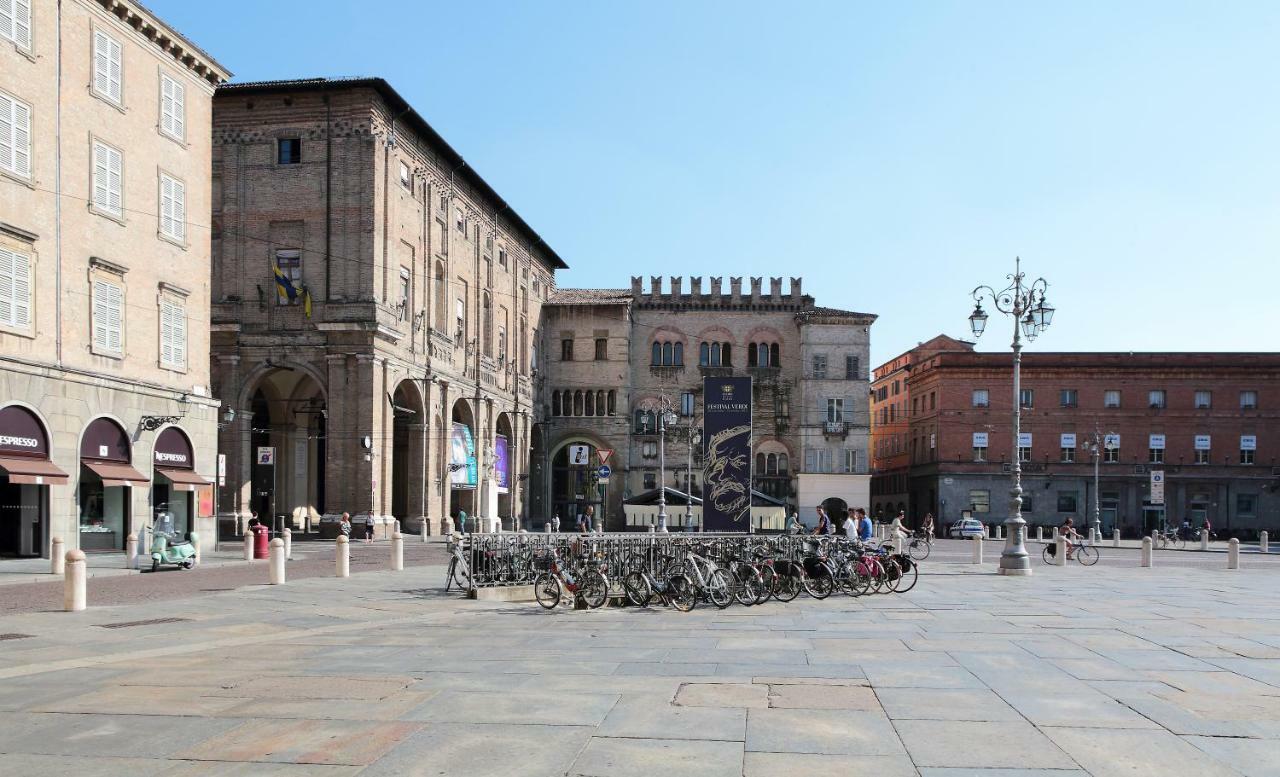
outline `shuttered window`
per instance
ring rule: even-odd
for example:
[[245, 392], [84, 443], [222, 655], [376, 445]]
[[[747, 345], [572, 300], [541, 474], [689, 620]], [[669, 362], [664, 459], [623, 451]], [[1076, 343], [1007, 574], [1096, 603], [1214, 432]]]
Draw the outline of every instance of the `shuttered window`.
[[161, 73], [161, 130], [176, 139], [184, 140], [185, 114], [185, 87], [176, 80]]
[[185, 307], [172, 301], [165, 300], [161, 302], [160, 319], [160, 352], [162, 364], [169, 367], [186, 368], [186, 338]]
[[122, 102], [122, 48], [119, 42], [100, 30], [95, 30], [93, 37], [93, 88], [96, 93], [118, 105]]
[[0, 247], [0, 325], [24, 329], [29, 327], [31, 302], [30, 256]]
[[31, 19], [30, 0], [0, 0], [0, 36], [13, 42], [22, 49], [31, 49]]
[[93, 145], [93, 204], [97, 210], [117, 216], [123, 216], [122, 193], [122, 156], [119, 151], [96, 140]]
[[29, 106], [3, 94], [0, 94], [0, 168], [19, 176], [29, 178], [31, 174], [30, 155], [30, 135], [31, 113]]
[[180, 181], [166, 174], [160, 173], [160, 232], [165, 236], [178, 241], [183, 241], [185, 237], [185, 185]]
[[121, 353], [123, 336], [123, 288], [117, 284], [101, 280], [95, 280], [93, 285], [92, 318], [94, 350], [113, 353]]

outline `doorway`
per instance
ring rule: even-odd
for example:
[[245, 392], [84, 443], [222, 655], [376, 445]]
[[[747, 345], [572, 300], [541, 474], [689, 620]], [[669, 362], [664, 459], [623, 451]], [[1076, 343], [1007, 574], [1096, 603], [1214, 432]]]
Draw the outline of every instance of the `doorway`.
[[45, 536], [47, 529], [44, 505], [44, 493], [46, 486], [11, 483], [6, 477], [0, 480], [0, 556], [11, 557], [44, 556]]

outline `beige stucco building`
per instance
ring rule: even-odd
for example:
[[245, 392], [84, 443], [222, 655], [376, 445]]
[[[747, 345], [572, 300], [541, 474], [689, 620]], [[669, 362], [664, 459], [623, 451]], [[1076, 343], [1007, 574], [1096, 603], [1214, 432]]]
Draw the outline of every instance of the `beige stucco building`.
[[216, 473], [217, 402], [212, 398], [207, 360], [209, 305], [210, 120], [213, 91], [230, 73], [139, 4], [122, 0], [39, 0], [9, 5], [13, 13], [0, 16], [0, 471], [0, 555], [48, 555], [52, 536], [62, 537], [68, 549], [123, 550], [126, 537], [149, 524], [157, 510], [173, 512], [178, 530], [213, 533], [212, 482]]

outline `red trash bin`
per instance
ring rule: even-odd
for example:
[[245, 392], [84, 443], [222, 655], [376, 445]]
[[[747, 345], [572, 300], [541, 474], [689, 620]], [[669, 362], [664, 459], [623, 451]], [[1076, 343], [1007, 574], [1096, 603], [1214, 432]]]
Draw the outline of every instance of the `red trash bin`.
[[254, 527], [254, 559], [265, 559], [269, 558], [269, 530], [265, 525], [259, 524]]

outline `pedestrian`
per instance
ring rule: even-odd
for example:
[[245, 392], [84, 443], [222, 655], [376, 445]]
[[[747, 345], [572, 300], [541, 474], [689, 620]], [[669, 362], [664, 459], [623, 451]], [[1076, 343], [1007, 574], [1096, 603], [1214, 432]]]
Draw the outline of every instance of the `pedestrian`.
[[803, 533], [805, 528], [798, 515], [795, 511], [792, 511], [789, 527], [789, 534], [796, 535]]
[[340, 533], [344, 536], [350, 538], [352, 531], [352, 526], [349, 513], [343, 512], [341, 517], [340, 526]]
[[466, 527], [467, 515], [465, 510], [459, 509], [457, 516], [458, 532], [464, 534], [466, 533]]
[[873, 535], [873, 528], [871, 519], [866, 514], [864, 508], [857, 508], [856, 513], [858, 517], [858, 536], [861, 541], [865, 542], [869, 542]]
[[588, 505], [585, 509], [584, 519], [585, 527], [585, 531], [590, 534], [594, 529], [594, 508], [592, 505]]
[[575, 529], [577, 533], [582, 534], [586, 533], [585, 522], [585, 516], [583, 512], [579, 511], [577, 514], [575, 525]]
[[364, 532], [365, 544], [373, 544], [374, 534], [375, 518], [372, 510], [370, 510], [366, 516]]
[[829, 519], [823, 507], [819, 506], [816, 509], [818, 517], [817, 524], [811, 535], [824, 535], [829, 533]]
[[560, 517], [557, 512], [553, 517], [552, 522], [552, 531], [556, 533], [560, 533]]
[[855, 508], [848, 508], [846, 517], [842, 527], [847, 538], [852, 540], [856, 538], [857, 534], [857, 527], [856, 512]]

